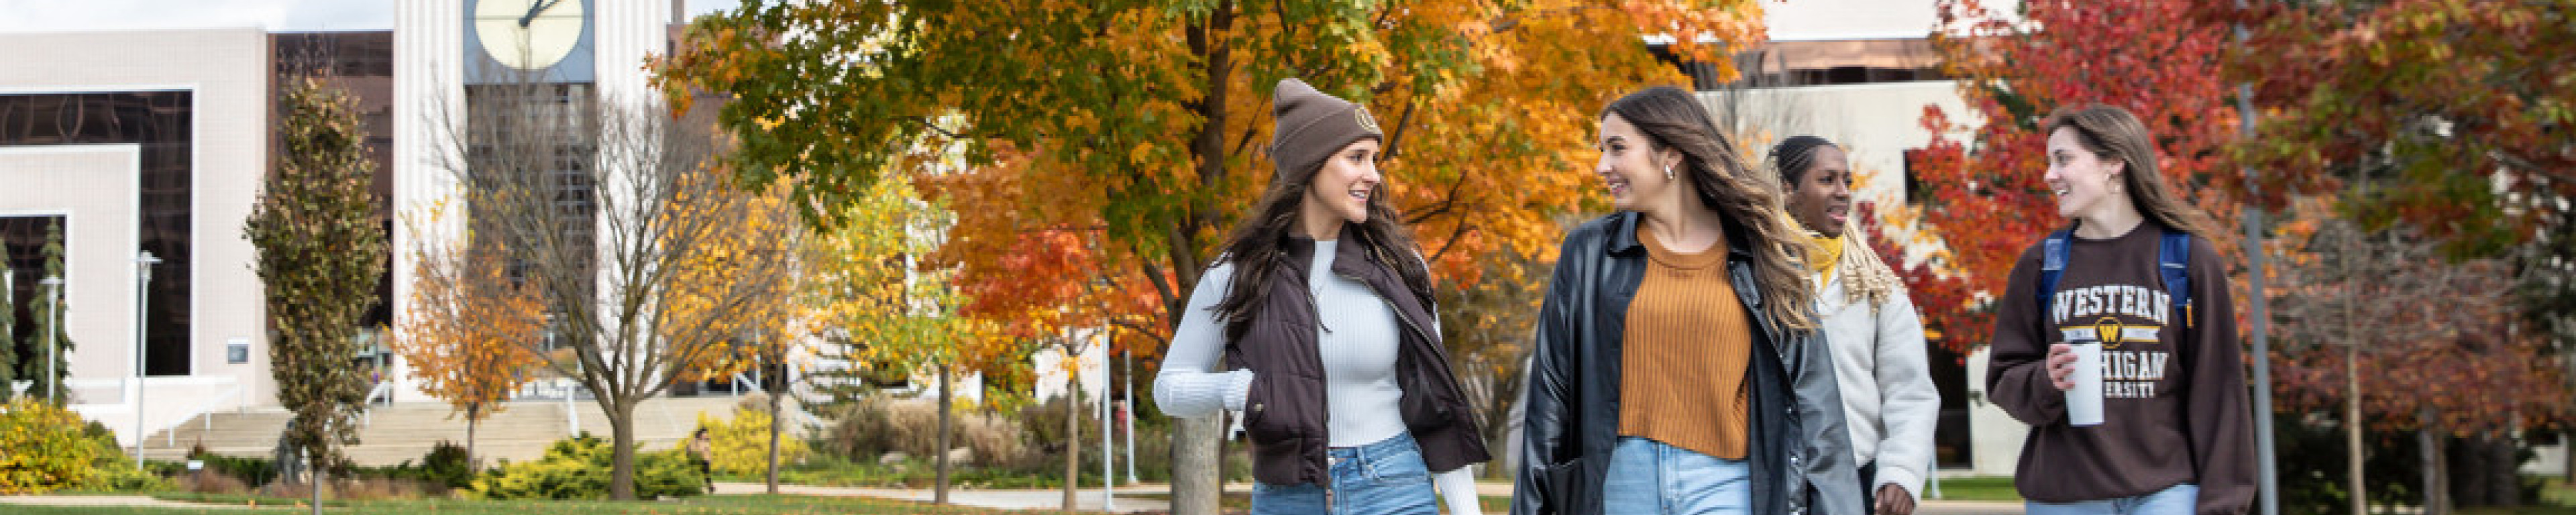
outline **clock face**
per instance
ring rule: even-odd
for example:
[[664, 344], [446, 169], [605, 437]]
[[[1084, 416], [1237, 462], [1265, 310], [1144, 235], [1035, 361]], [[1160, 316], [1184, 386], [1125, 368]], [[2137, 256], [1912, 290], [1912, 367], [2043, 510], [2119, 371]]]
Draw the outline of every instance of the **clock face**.
[[583, 12], [583, 0], [480, 0], [476, 5], [473, 20], [481, 45], [492, 58], [506, 66], [521, 70], [541, 70], [560, 62], [573, 51], [580, 41], [586, 17]]

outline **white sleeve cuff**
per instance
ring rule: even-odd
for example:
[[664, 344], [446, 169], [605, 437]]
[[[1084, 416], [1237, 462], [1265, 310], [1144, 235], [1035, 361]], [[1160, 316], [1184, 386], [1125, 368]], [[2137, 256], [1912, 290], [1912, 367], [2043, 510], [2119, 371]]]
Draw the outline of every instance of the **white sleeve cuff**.
[[1453, 471], [1434, 473], [1434, 484], [1441, 501], [1451, 515], [1482, 514], [1480, 498], [1472, 472], [1472, 467], [1463, 466]]
[[1883, 467], [1876, 470], [1876, 476], [1868, 487], [1874, 493], [1882, 485], [1893, 484], [1905, 489], [1910, 497], [1918, 503], [1922, 500], [1924, 478], [1920, 477], [1909, 471], [1900, 468], [1890, 467]]
[[1248, 369], [1239, 369], [1221, 373], [1225, 376], [1225, 384], [1222, 401], [1225, 409], [1238, 412], [1244, 409], [1247, 402], [1249, 388], [1256, 374]]
[[1177, 417], [1190, 418], [1212, 415], [1222, 410], [1240, 410], [1248, 393], [1252, 372], [1248, 370], [1238, 370], [1223, 372], [1192, 372], [1167, 369], [1157, 376], [1154, 385], [1154, 399], [1163, 412]]

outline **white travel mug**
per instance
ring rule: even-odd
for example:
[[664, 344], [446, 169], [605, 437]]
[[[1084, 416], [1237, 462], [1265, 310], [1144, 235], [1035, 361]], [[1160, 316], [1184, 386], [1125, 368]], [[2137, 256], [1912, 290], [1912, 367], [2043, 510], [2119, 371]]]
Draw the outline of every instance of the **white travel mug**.
[[2104, 423], [2102, 374], [2103, 366], [2102, 345], [2098, 342], [2075, 342], [2071, 344], [2076, 359], [2068, 378], [2074, 386], [2064, 392], [2068, 423], [2073, 426], [2094, 426]]

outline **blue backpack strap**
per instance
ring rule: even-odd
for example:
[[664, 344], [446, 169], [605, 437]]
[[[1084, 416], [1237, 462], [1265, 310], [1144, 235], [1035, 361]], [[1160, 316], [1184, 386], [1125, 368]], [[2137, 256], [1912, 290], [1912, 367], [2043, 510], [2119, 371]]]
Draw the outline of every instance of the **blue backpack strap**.
[[2048, 320], [2053, 308], [2053, 297], [2069, 259], [2069, 246], [2070, 230], [2060, 230], [2050, 234], [2043, 242], [2043, 266], [2041, 271], [2039, 288], [2036, 292], [2042, 320]]
[[2165, 288], [2171, 296], [2173, 305], [2182, 315], [2187, 327], [2196, 325], [2192, 310], [2191, 290], [2188, 275], [2191, 235], [2186, 232], [2167, 229], [2161, 237], [2159, 252], [2159, 268]]

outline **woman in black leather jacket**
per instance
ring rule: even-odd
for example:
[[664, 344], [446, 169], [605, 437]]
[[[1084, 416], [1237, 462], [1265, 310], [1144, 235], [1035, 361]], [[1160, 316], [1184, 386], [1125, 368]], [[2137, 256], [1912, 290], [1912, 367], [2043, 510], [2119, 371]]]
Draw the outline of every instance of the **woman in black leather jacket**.
[[1658, 86], [1613, 101], [1602, 116], [1598, 144], [1603, 154], [1596, 168], [1619, 212], [1581, 225], [1566, 239], [1540, 314], [1528, 392], [1523, 451], [1512, 510], [1515, 515], [1627, 513], [1734, 513], [1859, 515], [1862, 508], [1829, 352], [1813, 327], [1813, 286], [1803, 274], [1804, 239], [1782, 210], [1780, 197], [1716, 126], [1693, 94], [1677, 88]]

